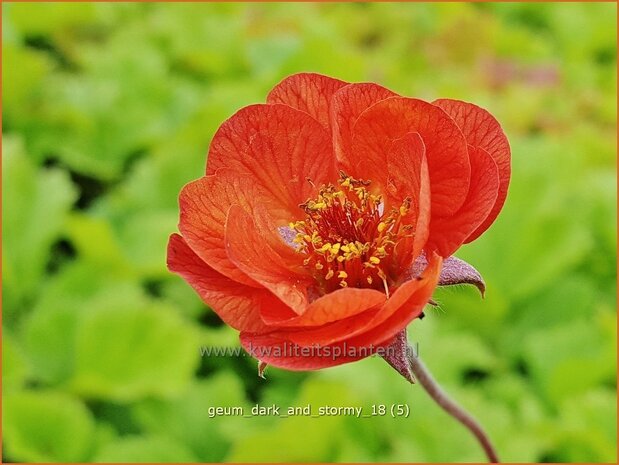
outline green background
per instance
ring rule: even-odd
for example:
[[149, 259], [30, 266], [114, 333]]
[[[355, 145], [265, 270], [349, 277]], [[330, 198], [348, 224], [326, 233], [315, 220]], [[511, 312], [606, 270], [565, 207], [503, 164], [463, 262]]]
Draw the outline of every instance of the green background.
[[[238, 346], [237, 335], [203, 305], [186, 283], [165, 269], [166, 240], [178, 222], [177, 196], [182, 185], [202, 175], [209, 141], [220, 123], [243, 105], [263, 101], [270, 87], [292, 72], [314, 71], [353, 81], [373, 80], [404, 95], [428, 99], [451, 96], [484, 105], [501, 121], [512, 143], [513, 175], [507, 205], [490, 231], [457, 254], [474, 264], [486, 278], [488, 290], [484, 300], [471, 288], [439, 290], [435, 298], [442, 304], [408, 329], [424, 360], [444, 387], [481, 420], [506, 461], [616, 461], [616, 5], [606, 4], [13, 4], [3, 4], [3, 235], [3, 427], [4, 461], [481, 461], [483, 454], [467, 432], [434, 405], [419, 386], [410, 386], [379, 358], [318, 372], [294, 373], [270, 368], [266, 381], [259, 379], [252, 358], [200, 358], [199, 345]], [[410, 418], [207, 418], [207, 407], [256, 404], [359, 406], [409, 404]]]

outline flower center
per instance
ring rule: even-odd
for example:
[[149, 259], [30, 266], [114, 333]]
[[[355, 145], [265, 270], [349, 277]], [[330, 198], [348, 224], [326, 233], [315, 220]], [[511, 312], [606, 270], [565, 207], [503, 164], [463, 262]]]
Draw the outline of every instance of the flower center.
[[321, 293], [328, 293], [340, 287], [351, 287], [384, 289], [389, 295], [389, 287], [394, 281], [389, 275], [390, 263], [396, 244], [403, 238], [412, 236], [412, 225], [404, 223], [412, 201], [407, 197], [399, 208], [392, 208], [386, 212], [382, 196], [373, 194], [368, 191], [369, 181], [353, 179], [341, 171], [338, 186], [328, 184], [320, 187], [318, 197], [307, 201], [300, 205], [306, 215], [304, 220], [288, 224], [297, 233], [293, 240], [299, 253], [306, 255], [303, 263], [313, 271]]

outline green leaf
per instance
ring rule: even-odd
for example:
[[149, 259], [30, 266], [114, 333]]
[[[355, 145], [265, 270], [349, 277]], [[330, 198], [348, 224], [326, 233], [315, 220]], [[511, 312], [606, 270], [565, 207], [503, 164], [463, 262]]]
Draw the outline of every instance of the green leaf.
[[94, 462], [113, 463], [189, 463], [198, 461], [194, 455], [181, 443], [175, 440], [165, 436], [135, 436], [120, 438], [104, 446], [94, 458]]
[[72, 243], [75, 247], [82, 260], [127, 271], [129, 266], [118, 244], [110, 224], [103, 219], [82, 214], [74, 213], [69, 217], [67, 227], [67, 233]]
[[96, 4], [80, 3], [72, 3], [38, 4], [34, 6], [28, 3], [11, 5], [9, 14], [12, 21], [23, 33], [32, 35], [41, 34], [48, 34], [60, 29], [67, 28], [73, 26], [82, 26], [91, 22], [95, 16]]
[[573, 320], [584, 318], [592, 318], [597, 310], [591, 304], [596, 299], [596, 290], [593, 284], [585, 276], [571, 275], [563, 278], [553, 286], [544, 290], [540, 295], [535, 296], [520, 308], [515, 318], [519, 333], [524, 334], [527, 329], [534, 328], [538, 329], [552, 327]]
[[[545, 153], [545, 161], [557, 182], [550, 183], [540, 168], [534, 156], [514, 163], [512, 178], [519, 180], [510, 186], [510, 192], [502, 214], [492, 228], [478, 240], [464, 248], [457, 254], [478, 269], [486, 279], [488, 292], [492, 292], [494, 286], [499, 287], [504, 295], [513, 300], [525, 299], [551, 285], [562, 276], [585, 261], [593, 248], [592, 232], [583, 226], [586, 222], [586, 204], [583, 199], [588, 186], [573, 180], [573, 172], [582, 169], [582, 160], [567, 156], [561, 144], [557, 141], [532, 142], [516, 139], [513, 143], [513, 153]], [[565, 205], [571, 206], [569, 215], [565, 213]], [[527, 205], [524, 213], [519, 205]]]
[[52, 68], [52, 64], [48, 57], [39, 52], [19, 46], [13, 43], [4, 43], [2, 57], [3, 79], [3, 100], [5, 116], [8, 121], [24, 121], [29, 115], [40, 103], [42, 88], [45, 78]]
[[[467, 373], [471, 370], [491, 373], [500, 367], [500, 361], [487, 342], [473, 333], [462, 330], [456, 331], [445, 328], [442, 320], [446, 320], [449, 315], [442, 315], [440, 309], [427, 308], [427, 317], [422, 320], [416, 320], [409, 328], [409, 340], [417, 350], [417, 354], [431, 367], [434, 375], [443, 383], [457, 385], [461, 383]], [[434, 328], [440, 328], [433, 332]]]
[[22, 391], [6, 395], [3, 404], [3, 430], [8, 456], [18, 461], [33, 462], [84, 462], [88, 460], [93, 441], [94, 429], [94, 422], [90, 413], [81, 402], [64, 394], [50, 391]]
[[[241, 47], [245, 40], [246, 33], [242, 19], [242, 9], [235, 5], [229, 5], [223, 8], [219, 5], [204, 3], [181, 5], [166, 14], [158, 13], [157, 18], [160, 34], [168, 45], [170, 53], [176, 58], [176, 64], [179, 72], [198, 77], [228, 77], [245, 70], [243, 51]], [[199, 43], [217, 43], [218, 47], [195, 47]]]
[[[462, 328], [474, 333], [483, 335], [490, 338], [496, 334], [496, 328], [502, 324], [509, 311], [508, 301], [502, 293], [500, 288], [494, 287], [489, 288], [483, 299], [478, 291], [474, 286], [450, 286], [436, 289], [432, 298], [438, 303], [441, 310], [445, 313], [444, 324], [455, 325], [458, 329]], [[433, 313], [430, 309], [429, 314]]]
[[588, 320], [576, 320], [545, 330], [532, 331], [524, 337], [522, 344], [525, 359], [530, 366], [534, 379], [550, 403], [557, 406], [568, 397], [584, 393], [600, 384], [615, 379], [615, 367], [606, 355], [612, 353], [616, 344], [616, 334], [604, 333], [605, 316], [603, 312]]
[[178, 221], [178, 212], [172, 210], [168, 211], [141, 212], [128, 218], [120, 229], [119, 233], [123, 248], [128, 259], [141, 273], [153, 277], [169, 277], [170, 273], [166, 266], [166, 256], [167, 244], [170, 233], [176, 229]]
[[559, 430], [555, 452], [555, 456], [559, 461], [570, 460], [576, 462], [590, 461], [600, 463], [611, 463], [615, 461], [617, 453], [617, 404], [616, 391], [606, 390], [593, 390], [578, 396], [572, 397], [562, 404], [560, 417], [557, 422]]
[[[342, 433], [344, 418], [340, 416], [314, 418], [303, 416], [291, 416], [278, 422], [275, 428], [257, 431], [252, 434], [246, 434], [238, 438], [226, 461], [239, 462], [256, 461], [261, 462], [282, 461], [309, 461], [314, 462], [329, 461], [332, 456], [332, 451], [336, 448]], [[358, 405], [358, 401], [353, 393], [339, 383], [323, 381], [313, 379], [306, 382], [294, 406], [301, 406], [312, 405], [315, 410], [323, 405], [344, 406]]]
[[173, 277], [165, 282], [161, 287], [161, 293], [163, 300], [173, 305], [185, 315], [190, 318], [195, 319], [208, 312], [212, 312], [200, 298], [198, 294], [185, 282], [181, 279], [177, 279]]
[[209, 407], [241, 407], [249, 411], [250, 406], [245, 397], [242, 385], [237, 376], [230, 372], [221, 372], [207, 379], [195, 383], [179, 397], [169, 401], [149, 399], [134, 406], [134, 415], [146, 431], [156, 434], [168, 434], [189, 447], [200, 462], [222, 462], [233, 440], [245, 429], [241, 423], [247, 423], [247, 419], [234, 417], [210, 417], [207, 413]]
[[54, 307], [47, 310], [34, 312], [26, 324], [24, 336], [26, 347], [36, 373], [36, 378], [51, 384], [60, 383], [70, 378], [74, 369], [75, 343], [75, 329], [79, 315], [72, 307]]
[[25, 300], [34, 297], [43, 279], [51, 245], [63, 229], [67, 213], [77, 195], [66, 173], [56, 169], [37, 169], [25, 153], [19, 139], [9, 139], [3, 143], [4, 150], [2, 175], [4, 196], [2, 200], [3, 208], [3, 286], [8, 304], [5, 309], [9, 316], [18, 311], [20, 306]]
[[3, 393], [23, 386], [29, 374], [30, 368], [27, 360], [21, 348], [13, 335], [8, 329], [3, 327], [2, 332], [2, 374], [3, 380], [2, 387]]
[[93, 308], [112, 301], [140, 302], [143, 297], [142, 291], [117, 269], [79, 260], [63, 268], [61, 272], [52, 278], [42, 290], [41, 297], [33, 312], [24, 322], [23, 333], [24, 346], [34, 369], [37, 379], [52, 384], [65, 383], [72, 377], [75, 369], [76, 349], [76, 330], [79, 320]]
[[79, 322], [76, 332], [76, 364], [75, 375], [71, 383], [74, 389], [86, 396], [123, 401], [129, 401], [146, 396], [171, 396], [186, 388], [198, 361], [199, 351], [197, 335], [193, 327], [182, 320], [174, 309], [148, 300], [129, 301], [111, 299], [92, 306]]

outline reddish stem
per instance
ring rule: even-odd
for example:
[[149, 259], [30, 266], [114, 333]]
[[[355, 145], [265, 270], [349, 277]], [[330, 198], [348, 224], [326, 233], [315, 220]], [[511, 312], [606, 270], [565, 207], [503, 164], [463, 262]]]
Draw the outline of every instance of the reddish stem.
[[420, 359], [410, 350], [409, 360], [411, 370], [419, 382], [438, 405], [445, 411], [465, 426], [476, 438], [482, 447], [490, 463], [500, 463], [497, 454], [488, 436], [479, 423], [468, 413], [447, 395], [434, 379]]

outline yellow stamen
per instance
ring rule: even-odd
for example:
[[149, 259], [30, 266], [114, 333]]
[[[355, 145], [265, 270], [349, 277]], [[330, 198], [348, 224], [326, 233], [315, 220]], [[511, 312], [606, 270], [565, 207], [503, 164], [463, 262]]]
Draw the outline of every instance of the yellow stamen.
[[385, 210], [382, 195], [371, 193], [367, 187], [371, 182], [350, 177], [340, 171], [339, 186], [328, 184], [320, 186], [317, 197], [306, 201], [300, 207], [306, 215], [303, 221], [290, 222], [289, 227], [297, 233], [293, 239], [297, 252], [305, 255], [303, 263], [311, 269], [317, 280], [320, 294], [328, 293], [340, 287], [354, 286], [382, 289], [389, 297], [389, 285], [393, 283], [381, 269], [391, 267], [391, 255], [396, 245], [402, 238], [414, 236], [413, 225], [407, 224], [406, 216], [410, 213], [411, 198], [404, 199], [400, 206], [394, 206]]
[[318, 252], [323, 253], [324, 253], [330, 250], [331, 249], [331, 245], [330, 243], [326, 243], [319, 249], [317, 249]]

